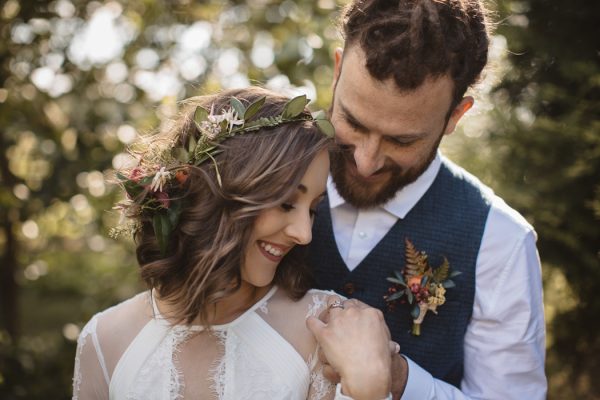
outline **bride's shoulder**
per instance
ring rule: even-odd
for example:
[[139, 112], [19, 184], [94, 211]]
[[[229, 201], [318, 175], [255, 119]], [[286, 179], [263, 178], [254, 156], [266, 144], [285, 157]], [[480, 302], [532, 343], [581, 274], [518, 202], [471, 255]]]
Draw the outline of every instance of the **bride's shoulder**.
[[149, 292], [145, 291], [134, 296], [95, 314], [87, 323], [82, 330], [80, 336], [86, 336], [92, 334], [106, 340], [110, 338], [115, 338], [118, 334], [126, 329], [131, 330], [144, 324], [152, 317], [152, 309]]
[[289, 316], [294, 315], [303, 319], [313, 316], [317, 316], [326, 308], [330, 297], [340, 298], [344, 298], [333, 291], [328, 291], [316, 289], [310, 289], [300, 299], [293, 299], [285, 292], [281, 290], [277, 292], [270, 302], [270, 306], [279, 309]]

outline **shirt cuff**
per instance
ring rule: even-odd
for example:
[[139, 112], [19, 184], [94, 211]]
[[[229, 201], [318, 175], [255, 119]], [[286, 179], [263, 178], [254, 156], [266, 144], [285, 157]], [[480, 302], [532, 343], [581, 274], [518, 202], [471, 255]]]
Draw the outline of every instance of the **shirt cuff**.
[[407, 357], [403, 356], [406, 360], [408, 365], [408, 374], [406, 386], [402, 396], [402, 400], [409, 400], [416, 399], [420, 400], [425, 399], [430, 399], [432, 392], [434, 383], [434, 379], [432, 375]]
[[[352, 400], [354, 399], [350, 397], [343, 394], [342, 395], [341, 388], [341, 383], [338, 383], [336, 386], [336, 390], [334, 400]], [[380, 400], [392, 400], [392, 395], [390, 392], [386, 398]]]

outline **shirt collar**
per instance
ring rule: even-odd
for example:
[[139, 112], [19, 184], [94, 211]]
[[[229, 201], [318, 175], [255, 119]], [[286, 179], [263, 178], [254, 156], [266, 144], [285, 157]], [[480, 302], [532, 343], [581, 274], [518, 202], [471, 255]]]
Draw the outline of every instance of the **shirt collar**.
[[[425, 171], [416, 181], [406, 186], [395, 194], [396, 195], [386, 203], [376, 208], [384, 210], [399, 218], [404, 218], [422, 197], [432, 184], [440, 169], [442, 160], [442, 154], [438, 151], [434, 159]], [[345, 204], [351, 207], [341, 196], [336, 189], [331, 176], [329, 176], [327, 184], [327, 189], [330, 207], [331, 209], [339, 207]]]

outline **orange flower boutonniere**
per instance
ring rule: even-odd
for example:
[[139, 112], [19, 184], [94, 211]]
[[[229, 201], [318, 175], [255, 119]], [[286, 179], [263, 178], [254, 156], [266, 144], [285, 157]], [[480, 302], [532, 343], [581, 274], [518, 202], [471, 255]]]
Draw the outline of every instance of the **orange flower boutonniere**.
[[437, 308], [445, 303], [445, 297], [446, 289], [455, 287], [455, 283], [450, 279], [462, 273], [457, 271], [451, 272], [448, 260], [444, 257], [442, 264], [434, 269], [429, 265], [428, 256], [424, 251], [418, 251], [409, 239], [405, 239], [405, 255], [406, 261], [405, 268], [401, 271], [394, 271], [394, 276], [386, 278], [395, 285], [388, 289], [388, 294], [384, 296], [389, 308], [393, 310], [397, 301], [407, 302], [412, 306], [411, 315], [413, 319], [413, 324], [411, 332], [414, 336], [419, 336], [421, 331], [421, 325], [428, 310], [437, 314]]

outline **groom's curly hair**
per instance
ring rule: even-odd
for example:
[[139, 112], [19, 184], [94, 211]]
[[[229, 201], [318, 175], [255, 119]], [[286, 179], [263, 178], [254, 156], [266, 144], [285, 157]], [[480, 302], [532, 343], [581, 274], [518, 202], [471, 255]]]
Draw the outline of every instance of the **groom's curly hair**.
[[[242, 285], [242, 267], [245, 263], [246, 247], [255, 245], [250, 240], [255, 221], [262, 211], [281, 205], [292, 197], [310, 164], [320, 151], [329, 148], [331, 142], [312, 120], [291, 122], [232, 137], [218, 145], [222, 151], [214, 156], [215, 163], [207, 162], [197, 166], [190, 165], [179, 223], [169, 239], [166, 255], [162, 254], [155, 234], [151, 215], [140, 216], [141, 229], [136, 234], [136, 252], [142, 278], [149, 287], [157, 291], [161, 299], [172, 305], [174, 312], [169, 316], [178, 322], [191, 323], [197, 319], [204, 325], [209, 325], [209, 318], [217, 303], [237, 291]], [[231, 97], [235, 97], [248, 106], [263, 97], [267, 98], [255, 118], [280, 116], [289, 99], [263, 88], [253, 87], [225, 91], [215, 95], [194, 97], [185, 101], [181, 112], [173, 121], [151, 138], [152, 144], [158, 146], [167, 145], [188, 148], [190, 139], [195, 132], [194, 115], [197, 105], [212, 110], [217, 114], [229, 107]], [[297, 245], [283, 258], [278, 266], [272, 283], [277, 285], [293, 299], [300, 299], [312, 285], [311, 273], [304, 261], [303, 253], [307, 246]], [[303, 115], [310, 118], [310, 112], [306, 108]], [[218, 165], [220, 182], [214, 164]]]
[[470, 85], [477, 81], [487, 61], [490, 25], [487, 21], [487, 13], [480, 0], [354, 0], [344, 10], [341, 20], [341, 28], [347, 47], [358, 44], [366, 56], [366, 67], [373, 78], [381, 81], [393, 78], [400, 90], [413, 90], [421, 86], [427, 78], [436, 78], [446, 74], [450, 75], [455, 84], [453, 100], [458, 103]]

